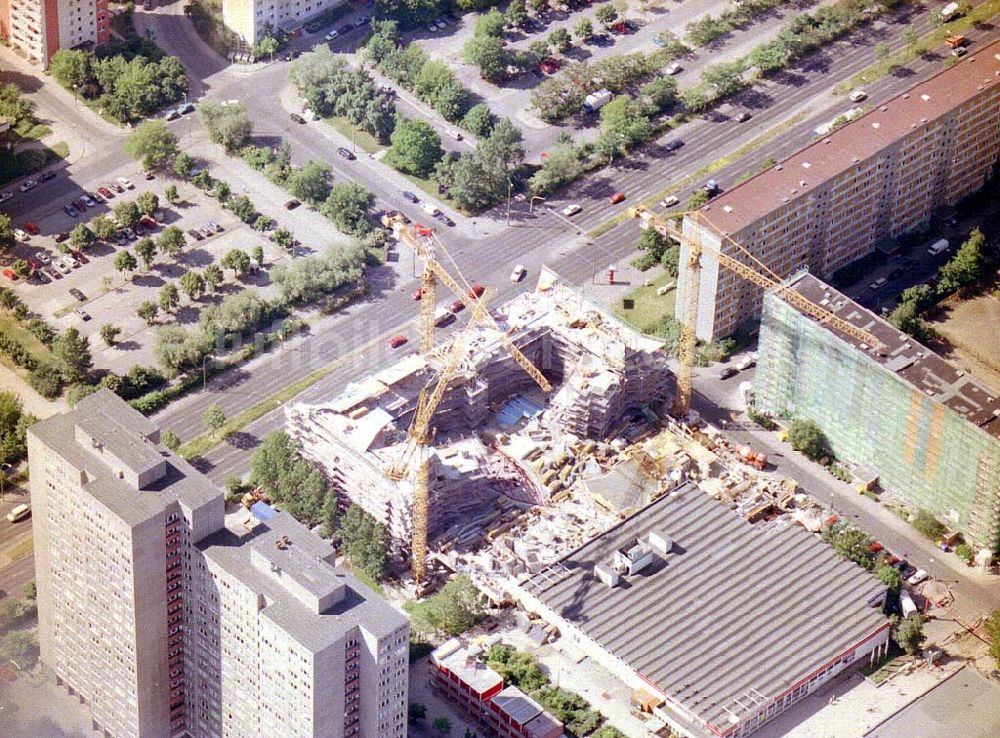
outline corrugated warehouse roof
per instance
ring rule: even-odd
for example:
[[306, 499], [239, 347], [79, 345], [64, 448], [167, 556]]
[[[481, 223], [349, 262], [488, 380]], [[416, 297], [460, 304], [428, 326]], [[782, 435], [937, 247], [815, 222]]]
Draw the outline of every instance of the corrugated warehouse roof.
[[[525, 588], [704, 722], [723, 730], [730, 728], [730, 715], [745, 716], [738, 700], [752, 707], [759, 699], [774, 699], [852, 648], [888, 627], [886, 616], [868, 604], [880, 599], [886, 588], [861, 568], [841, 558], [816, 536], [782, 520], [753, 526], [691, 484], [678, 488], [530, 579]], [[594, 575], [596, 563], [612, 564], [615, 551], [647, 539], [650, 532], [663, 533], [673, 541], [666, 553], [656, 552], [651, 564], [611, 589]]]

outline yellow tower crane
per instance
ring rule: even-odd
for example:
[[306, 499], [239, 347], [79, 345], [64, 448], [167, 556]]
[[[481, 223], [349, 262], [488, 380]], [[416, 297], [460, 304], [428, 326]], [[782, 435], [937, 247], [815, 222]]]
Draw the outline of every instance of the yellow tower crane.
[[475, 327], [481, 322], [491, 325], [497, 332], [504, 347], [512, 357], [545, 392], [551, 391], [551, 385], [544, 376], [510, 340], [497, 324], [487, 308], [487, 292], [475, 295], [464, 276], [458, 273], [465, 289], [436, 259], [436, 247], [448, 254], [432, 230], [418, 225], [410, 228], [400, 216], [392, 222], [394, 232], [423, 260], [421, 307], [421, 333], [420, 352], [426, 359], [434, 352], [434, 312], [436, 304], [436, 281], [441, 280], [471, 312], [469, 323], [455, 339], [447, 353], [433, 389], [429, 390], [431, 382], [421, 390], [402, 454], [385, 472], [388, 477], [397, 481], [406, 478], [416, 453], [419, 457], [415, 466], [411, 530], [411, 568], [414, 579], [419, 585], [426, 577], [429, 492], [429, 459], [425, 451], [430, 439], [432, 418], [459, 366]]
[[[688, 260], [680, 266], [687, 269], [685, 291], [678, 296], [684, 306], [684, 320], [680, 327], [678, 350], [679, 365], [674, 413], [682, 419], [690, 409], [692, 389], [692, 376], [696, 355], [696, 332], [701, 269], [701, 256], [707, 249], [700, 239], [688, 237], [667, 218], [654, 214], [641, 205], [631, 210], [633, 217], [640, 219], [640, 228], [652, 228], [688, 247]], [[882, 348], [881, 342], [870, 333], [855, 326], [807, 299], [786, 285], [781, 278], [735, 240], [713, 227], [713, 231], [720, 234], [721, 238], [750, 260], [750, 264], [746, 264], [714, 247], [711, 254], [722, 265], [742, 278], [768, 290], [773, 290], [779, 298], [816, 319], [878, 350]], [[707, 218], [699, 211], [671, 214], [690, 217], [703, 226], [712, 227]]]

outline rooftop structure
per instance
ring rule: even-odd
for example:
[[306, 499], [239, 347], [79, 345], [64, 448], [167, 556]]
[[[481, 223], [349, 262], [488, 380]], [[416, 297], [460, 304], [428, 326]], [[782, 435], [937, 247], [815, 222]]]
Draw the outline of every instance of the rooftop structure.
[[765, 299], [755, 393], [757, 407], [776, 416], [811, 418], [820, 425], [838, 457], [876, 471], [884, 488], [892, 490], [914, 506], [926, 508], [977, 543], [993, 549], [1000, 547], [1000, 399], [980, 382], [810, 274], [801, 274], [787, 281], [791, 288], [853, 325], [864, 328], [883, 343], [879, 353], [809, 317], [769, 293]]
[[[669, 398], [671, 377], [661, 342], [645, 338], [545, 272], [536, 292], [523, 294], [498, 309], [495, 316], [504, 333], [556, 387], [551, 397], [543, 399], [529, 376], [509, 356], [495, 328], [477, 325], [466, 345], [467, 351], [433, 419], [437, 440], [429, 452], [432, 466], [428, 531], [432, 536], [491, 509], [501, 495], [530, 505], [548, 501], [554, 483], [530, 463], [544, 438], [576, 439], [604, 437], [628, 424], [628, 412], [659, 405]], [[397, 542], [409, 540], [411, 481], [393, 482], [384, 474], [401, 452], [420, 390], [435, 378], [448, 348], [426, 358], [415, 354], [349, 387], [338, 397], [323, 405], [295, 405], [288, 409], [289, 429], [306, 455], [316, 461], [347, 496], [384, 524]]]
[[[934, 209], [952, 205], [984, 184], [1000, 151], [1000, 41], [986, 47], [843, 126], [788, 158], [723, 194], [699, 210], [697, 220], [685, 218], [683, 233], [706, 244], [700, 281], [698, 337], [704, 339], [720, 338], [759, 315], [763, 291], [721, 268], [711, 253], [720, 251], [747, 263], [749, 259], [726, 240], [733, 238], [782, 279], [805, 267], [823, 278], [876, 249], [882, 241], [900, 235], [929, 220]], [[687, 270], [680, 271], [679, 290], [682, 295]], [[678, 318], [683, 320], [684, 301], [677, 301]], [[682, 249], [681, 264], [685, 263], [687, 249]]]
[[534, 575], [514, 590], [523, 606], [559, 628], [563, 637], [633, 686], [663, 696], [662, 718], [687, 736], [744, 736], [847, 666], [887, 644], [889, 623], [879, 610], [887, 590], [867, 572], [840, 557], [815, 536], [783, 519], [752, 525], [690, 484], [680, 486], [612, 529]]

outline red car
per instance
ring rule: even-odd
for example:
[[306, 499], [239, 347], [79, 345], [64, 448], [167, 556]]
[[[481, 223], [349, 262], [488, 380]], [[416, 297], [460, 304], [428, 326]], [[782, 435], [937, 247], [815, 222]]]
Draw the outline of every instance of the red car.
[[465, 309], [464, 303], [460, 300], [455, 300], [449, 307], [450, 311], [454, 314], [458, 313]]
[[39, 231], [38, 227], [35, 223], [31, 222], [27, 222], [22, 225], [23, 230], [27, 232], [32, 235], [38, 235]]
[[539, 67], [542, 72], [549, 75], [553, 74], [560, 69], [560, 63], [555, 59], [550, 57], [539, 62]]
[[403, 335], [397, 335], [389, 340], [389, 346], [392, 348], [398, 348], [403, 345], [408, 341], [407, 337]]
[[70, 254], [78, 261], [82, 264], [86, 264], [89, 260], [81, 251], [77, 250], [70, 250]]
[[615, 192], [609, 199], [610, 204], [616, 204], [620, 203], [625, 200], [625, 195], [621, 192]]
[[474, 284], [471, 288], [468, 293], [471, 298], [478, 298], [482, 296], [485, 292], [485, 288], [480, 284]]
[[158, 229], [158, 224], [153, 218], [148, 215], [143, 215], [140, 219], [140, 223], [148, 229], [153, 230]]
[[18, 281], [19, 277], [17, 275], [13, 270], [9, 268], [5, 268], [3, 271], [3, 275], [7, 278], [12, 281]]
[[102, 196], [107, 199], [110, 199], [114, 197], [114, 193], [106, 187], [99, 187], [97, 191]]
[[417, 288], [412, 294], [412, 298], [414, 301], [418, 301], [422, 299], [422, 288]]

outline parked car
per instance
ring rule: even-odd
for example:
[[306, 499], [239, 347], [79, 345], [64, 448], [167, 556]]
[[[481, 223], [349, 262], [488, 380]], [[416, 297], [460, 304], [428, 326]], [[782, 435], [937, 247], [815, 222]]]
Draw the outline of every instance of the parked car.
[[124, 192], [126, 188], [119, 182], [116, 182], [109, 185], [115, 192], [120, 194]]
[[930, 575], [927, 571], [918, 568], [911, 576], [906, 579], [906, 582], [912, 586], [918, 585], [928, 579]]
[[666, 74], [671, 75], [675, 75], [680, 73], [683, 69], [682, 65], [675, 62], [668, 65], [664, 70]]
[[190, 236], [195, 240], [198, 241], [204, 240], [204, 236], [197, 230], [193, 229], [189, 229], [186, 233]]
[[177, 119], [181, 117], [181, 113], [176, 109], [171, 109], [166, 112], [164, 117], [167, 121], [171, 121]]
[[124, 177], [117, 177], [117, 183], [122, 187], [129, 190], [134, 189], [134, 186], [128, 178]]
[[88, 208], [86, 204], [81, 198], [77, 198], [73, 203], [79, 213], [81, 214], [85, 213]]
[[875, 291], [879, 290], [887, 284], [888, 280], [886, 277], [880, 277], [872, 283], [869, 286], [871, 290]]
[[19, 281], [18, 275], [10, 268], [3, 268], [3, 275], [11, 281]]
[[439, 208], [429, 202], [424, 202], [420, 204], [420, 207], [423, 211], [432, 216], [437, 216], [440, 212]]
[[408, 342], [408, 340], [406, 336], [400, 334], [393, 337], [389, 340], [389, 346], [392, 348], [398, 348]]
[[61, 257], [53, 260], [53, 265], [57, 271], [61, 274], [70, 274], [71, 268]]
[[661, 206], [665, 208], [669, 208], [677, 206], [680, 202], [679, 198], [673, 195], [671, 195], [660, 201]]
[[197, 230], [206, 238], [210, 237], [214, 234], [214, 230], [207, 226], [204, 226]]
[[335, 39], [340, 35], [338, 30], [334, 29], [325, 35], [325, 40], [329, 42]]
[[80, 266], [80, 264], [75, 257], [71, 254], [65, 254], [61, 257], [64, 264], [71, 268], [76, 268]]
[[345, 147], [339, 147], [337, 150], [338, 155], [347, 160], [355, 160], [356, 158], [355, 154], [350, 150]]
[[348, 34], [354, 30], [354, 26], [351, 24], [345, 24], [340, 27], [339, 31], [341, 35]]
[[511, 282], [519, 282], [525, 277], [527, 269], [521, 264], [517, 264], [512, 271], [510, 277]]
[[574, 216], [582, 211], [582, 207], [578, 204], [571, 204], [562, 209], [562, 216], [569, 217]]
[[402, 191], [403, 198], [413, 203], [418, 203], [419, 199], [415, 193], [408, 191]]
[[861, 102], [867, 98], [867, 94], [864, 90], [859, 89], [852, 91], [849, 97], [850, 101], [855, 102]]
[[38, 251], [34, 253], [34, 258], [40, 263], [44, 265], [48, 265], [51, 261], [50, 257], [47, 252], [43, 251]]
[[52, 280], [46, 273], [44, 270], [38, 269], [33, 269], [30, 278], [33, 279], [42, 284], [46, 284], [51, 282]]
[[51, 281], [62, 278], [62, 276], [56, 269], [52, 268], [47, 268], [41, 271], [47, 276], [48, 276]]
[[145, 180], [152, 180], [156, 178], [156, 174], [155, 174], [154, 170], [150, 169], [143, 172], [142, 173]]
[[284, 204], [285, 210], [293, 210], [301, 205], [300, 201], [295, 199], [291, 199]]
[[896, 279], [905, 274], [905, 269], [901, 268], [902, 267], [897, 267], [890, 272], [888, 276], [890, 280]]
[[23, 181], [20, 186], [20, 192], [26, 192], [34, 188], [38, 183], [29, 178]]
[[482, 296], [485, 292], [485, 287], [480, 284], [473, 284], [468, 293], [471, 298], [478, 298]]
[[69, 239], [69, 233], [65, 232], [58, 234], [54, 236], [55, 243], [61, 243]]
[[704, 184], [703, 188], [708, 194], [713, 195], [720, 191], [720, 187], [715, 179], [710, 179]]
[[734, 117], [737, 122], [745, 122], [751, 119], [752, 117], [751, 113], [744, 111], [742, 111]]
[[84, 322], [91, 320], [90, 314], [86, 312], [83, 308], [75, 308], [74, 311]]
[[13, 193], [10, 191], [4, 191], [0, 193], [0, 203], [5, 202], [13, 197]]
[[448, 215], [442, 212], [438, 212], [434, 217], [439, 221], [449, 227], [454, 227], [455, 223]]
[[56, 172], [49, 170], [50, 171], [43, 172], [40, 176], [38, 182], [45, 182], [55, 178]]
[[191, 103], [186, 103], [186, 104], [178, 108], [178, 112], [183, 115], [189, 114], [195, 112], [195, 105]]
[[14, 236], [17, 241], [24, 242], [28, 241], [30, 237], [29, 234], [20, 228], [14, 228], [13, 231]]
[[89, 260], [87, 256], [83, 254], [83, 252], [79, 250], [71, 250], [69, 253], [81, 264], [85, 264], [89, 262]]
[[73, 204], [68, 204], [63, 206], [64, 211], [71, 217], [75, 218], [78, 216], [78, 212]]
[[150, 230], [154, 230], [158, 227], [158, 223], [154, 219], [148, 215], [143, 214], [140, 219], [140, 223], [146, 228]]
[[307, 121], [301, 116], [295, 113], [290, 114], [290, 119], [294, 122], [300, 124], [306, 124]]
[[684, 143], [680, 140], [677, 139], [667, 142], [664, 146], [665, 151], [670, 152], [674, 151], [682, 147]]
[[88, 195], [84, 194], [85, 195], [81, 195], [80, 199], [88, 208], [92, 208], [96, 206], [97, 202], [92, 198]]
[[465, 309], [464, 303], [460, 300], [455, 300], [450, 304], [449, 309], [454, 315], [460, 312]]
[[732, 366], [727, 366], [720, 370], [719, 375], [719, 380], [725, 380], [730, 378], [738, 374], [738, 370]]
[[612, 204], [617, 204], [623, 202], [625, 199], [625, 194], [619, 191], [610, 196], [609, 201]]
[[356, 19], [355, 24], [354, 22], [355, 27], [361, 27], [370, 23], [370, 16], [364, 15]]
[[209, 221], [208, 226], [214, 233], [220, 233], [224, 231], [224, 229], [222, 225], [214, 221]]

